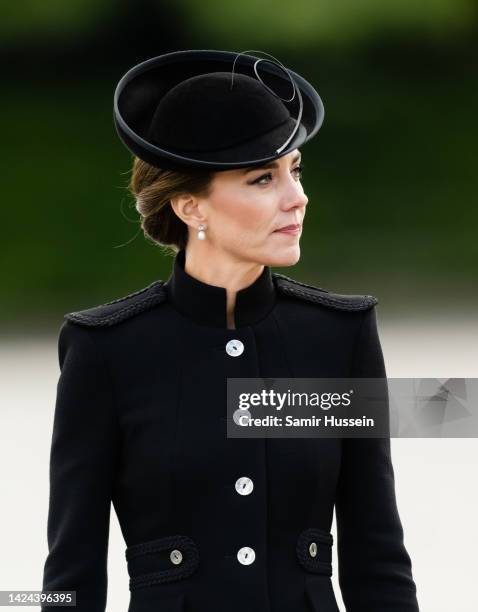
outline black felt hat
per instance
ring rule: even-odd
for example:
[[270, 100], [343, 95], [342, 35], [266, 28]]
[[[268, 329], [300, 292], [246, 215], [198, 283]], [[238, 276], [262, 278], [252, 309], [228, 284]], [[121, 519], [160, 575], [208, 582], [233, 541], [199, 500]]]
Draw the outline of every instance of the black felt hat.
[[161, 55], [142, 62], [126, 72], [117, 85], [114, 96], [114, 125], [123, 143], [136, 156], [154, 166], [166, 169], [202, 168], [217, 171], [265, 164], [290, 152], [309, 140], [317, 133], [323, 122], [324, 108], [320, 96], [308, 81], [276, 60], [261, 58], [246, 52], [239, 53], [219, 50], [182, 50]]

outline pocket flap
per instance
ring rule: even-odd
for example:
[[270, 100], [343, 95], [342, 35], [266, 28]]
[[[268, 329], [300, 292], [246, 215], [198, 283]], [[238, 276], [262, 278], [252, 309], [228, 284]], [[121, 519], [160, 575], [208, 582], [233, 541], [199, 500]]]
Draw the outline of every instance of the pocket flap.
[[304, 530], [299, 534], [296, 547], [297, 557], [301, 565], [309, 572], [331, 576], [332, 574], [332, 554], [333, 536], [328, 532], [318, 528], [312, 527]]
[[125, 552], [130, 580], [129, 586], [131, 590], [156, 584], [178, 580], [191, 575], [197, 568], [199, 564], [199, 552], [196, 543], [189, 537], [185, 535], [174, 535], [128, 546]]

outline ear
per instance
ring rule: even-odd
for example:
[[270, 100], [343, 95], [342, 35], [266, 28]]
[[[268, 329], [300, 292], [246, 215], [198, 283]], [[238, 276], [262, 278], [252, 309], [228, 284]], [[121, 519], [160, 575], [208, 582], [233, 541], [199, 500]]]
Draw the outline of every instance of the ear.
[[170, 200], [171, 206], [180, 219], [187, 225], [191, 227], [196, 227], [200, 224], [206, 222], [206, 218], [200, 209], [199, 200], [193, 195], [185, 193], [180, 195], [175, 196]]

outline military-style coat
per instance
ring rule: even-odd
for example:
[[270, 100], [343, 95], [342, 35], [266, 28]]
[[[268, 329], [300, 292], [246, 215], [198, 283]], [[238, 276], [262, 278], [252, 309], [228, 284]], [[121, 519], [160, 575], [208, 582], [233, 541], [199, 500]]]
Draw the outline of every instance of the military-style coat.
[[236, 294], [235, 328], [226, 327], [226, 288], [205, 284], [184, 271], [185, 251], [177, 252], [170, 277], [112, 302], [65, 315], [58, 342], [60, 368], [50, 458], [50, 496], [48, 520], [48, 555], [44, 565], [43, 590], [76, 590], [77, 612], [104, 612], [107, 593], [107, 559], [110, 511], [113, 503], [123, 534], [131, 595], [128, 612], [338, 612], [331, 580], [333, 536], [330, 531], [335, 507], [337, 523], [338, 579], [347, 612], [418, 612], [416, 589], [396, 502], [389, 438], [230, 438], [226, 431], [227, 377], [386, 377], [385, 367], [377, 329], [376, 298], [368, 295], [341, 295], [291, 279], [266, 267], [256, 281]]

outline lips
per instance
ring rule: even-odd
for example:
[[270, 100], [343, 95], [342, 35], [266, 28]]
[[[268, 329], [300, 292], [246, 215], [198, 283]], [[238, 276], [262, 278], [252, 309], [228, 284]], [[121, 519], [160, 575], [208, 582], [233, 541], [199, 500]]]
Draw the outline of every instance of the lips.
[[292, 230], [296, 230], [300, 228], [300, 225], [298, 224], [292, 224], [294, 225], [290, 225], [282, 227], [274, 231], [283, 231]]

